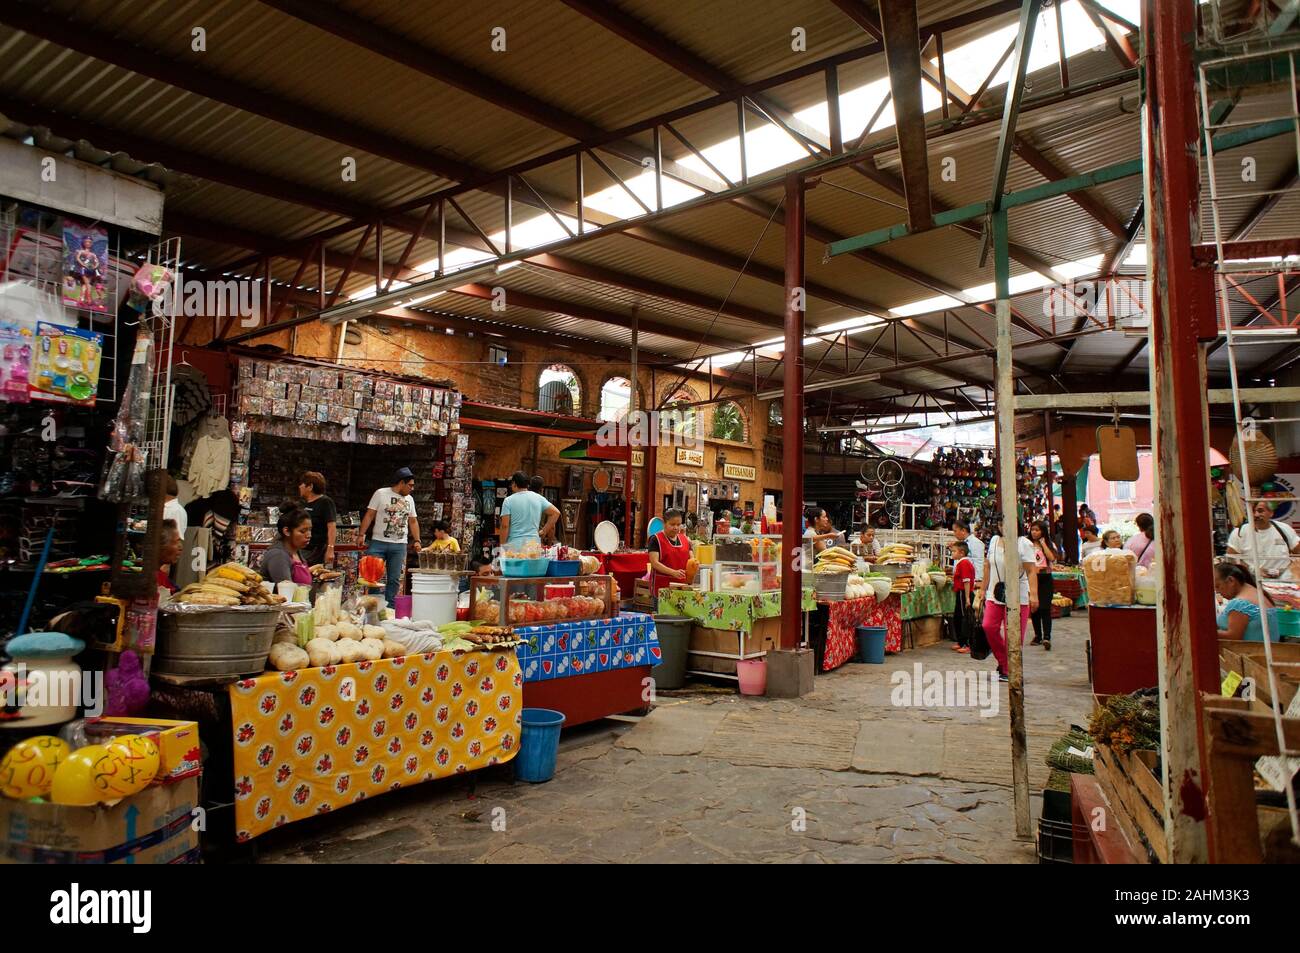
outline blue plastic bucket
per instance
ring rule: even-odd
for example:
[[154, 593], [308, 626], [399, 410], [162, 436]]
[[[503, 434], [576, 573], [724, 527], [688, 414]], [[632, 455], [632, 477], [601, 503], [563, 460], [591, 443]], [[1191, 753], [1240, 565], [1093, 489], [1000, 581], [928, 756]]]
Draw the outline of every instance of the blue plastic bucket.
[[885, 657], [885, 646], [887, 631], [885, 626], [860, 626], [855, 629], [859, 646], [855, 661], [872, 664], [883, 664]]
[[515, 760], [515, 776], [517, 780], [536, 783], [548, 781], [554, 776], [561, 728], [565, 720], [564, 713], [544, 708], [525, 708], [522, 712], [522, 728], [519, 750]]

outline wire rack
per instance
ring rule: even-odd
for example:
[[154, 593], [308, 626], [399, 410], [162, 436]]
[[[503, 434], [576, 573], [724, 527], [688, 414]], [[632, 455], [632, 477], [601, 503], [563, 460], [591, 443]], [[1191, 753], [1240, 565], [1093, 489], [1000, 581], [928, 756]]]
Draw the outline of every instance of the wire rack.
[[[32, 313], [48, 315], [53, 323], [59, 323], [103, 335], [96, 402], [112, 404], [116, 398], [119, 371], [117, 358], [119, 326], [117, 310], [135, 266], [123, 259], [120, 240], [115, 230], [109, 235], [108, 259], [89, 293], [90, 301], [77, 287], [68, 265], [68, 254], [65, 245], [65, 226], [94, 227], [53, 213], [12, 202], [0, 202], [0, 282], [5, 294], [0, 300], [0, 313], [12, 317], [14, 312], [21, 312], [23, 321], [30, 321]], [[12, 308], [4, 307], [5, 299], [22, 303]]]

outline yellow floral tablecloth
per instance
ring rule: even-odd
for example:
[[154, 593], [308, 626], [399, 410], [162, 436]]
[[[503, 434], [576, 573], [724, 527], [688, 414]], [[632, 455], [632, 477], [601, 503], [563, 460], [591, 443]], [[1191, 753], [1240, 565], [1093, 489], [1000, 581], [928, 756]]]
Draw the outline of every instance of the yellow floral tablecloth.
[[514, 650], [493, 652], [437, 653], [263, 675], [229, 685], [233, 731], [236, 829], [242, 842], [270, 829], [411, 784], [510, 761], [518, 751], [523, 678]]

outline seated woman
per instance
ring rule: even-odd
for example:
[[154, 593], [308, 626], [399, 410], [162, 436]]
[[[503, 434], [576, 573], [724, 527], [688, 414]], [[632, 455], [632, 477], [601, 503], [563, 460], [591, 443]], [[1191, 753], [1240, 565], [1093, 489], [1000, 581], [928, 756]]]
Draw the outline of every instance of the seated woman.
[[1261, 599], [1269, 614], [1268, 625], [1271, 642], [1280, 639], [1277, 611], [1267, 594], [1256, 587], [1254, 576], [1246, 567], [1234, 562], [1223, 561], [1215, 564], [1215, 590], [1226, 602], [1216, 618], [1219, 638], [1240, 641], [1264, 641], [1264, 629], [1260, 608]]
[[261, 576], [275, 584], [285, 581], [291, 581], [300, 585], [311, 585], [312, 579], [309, 567], [302, 555], [302, 550], [309, 545], [311, 536], [311, 515], [305, 509], [291, 508], [282, 513], [277, 524], [277, 539], [264, 554], [261, 564]]
[[1116, 530], [1112, 529], [1106, 531], [1101, 538], [1101, 548], [1107, 550], [1113, 549], [1118, 550], [1125, 548], [1120, 533]]

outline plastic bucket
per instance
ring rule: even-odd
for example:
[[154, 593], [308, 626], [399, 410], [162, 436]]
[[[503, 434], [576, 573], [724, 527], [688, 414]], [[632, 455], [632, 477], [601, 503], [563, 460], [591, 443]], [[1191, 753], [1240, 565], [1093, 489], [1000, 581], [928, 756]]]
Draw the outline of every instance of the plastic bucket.
[[654, 617], [655, 629], [662, 651], [662, 660], [653, 668], [652, 675], [657, 689], [677, 689], [684, 685], [692, 620], [686, 617], [666, 615], [658, 615]]
[[399, 595], [395, 597], [394, 606], [396, 619], [411, 618], [412, 598], [410, 595]]
[[887, 630], [885, 626], [860, 626], [855, 629], [858, 641], [858, 649], [855, 661], [870, 664], [883, 664], [885, 657], [885, 645]]
[[758, 696], [765, 695], [766, 687], [766, 663], [764, 659], [753, 659], [749, 660], [738, 660], [737, 665], [737, 672], [740, 694]]
[[415, 620], [428, 620], [439, 626], [456, 620], [458, 589], [455, 577], [446, 574], [426, 572], [411, 572], [411, 598], [410, 619]]
[[1279, 609], [1275, 614], [1277, 621], [1278, 634], [1284, 636], [1300, 636], [1300, 612], [1290, 609]]
[[549, 781], [554, 776], [561, 728], [565, 720], [564, 713], [544, 708], [525, 708], [522, 712], [522, 727], [519, 748], [515, 761], [515, 776], [517, 780], [534, 783]]

